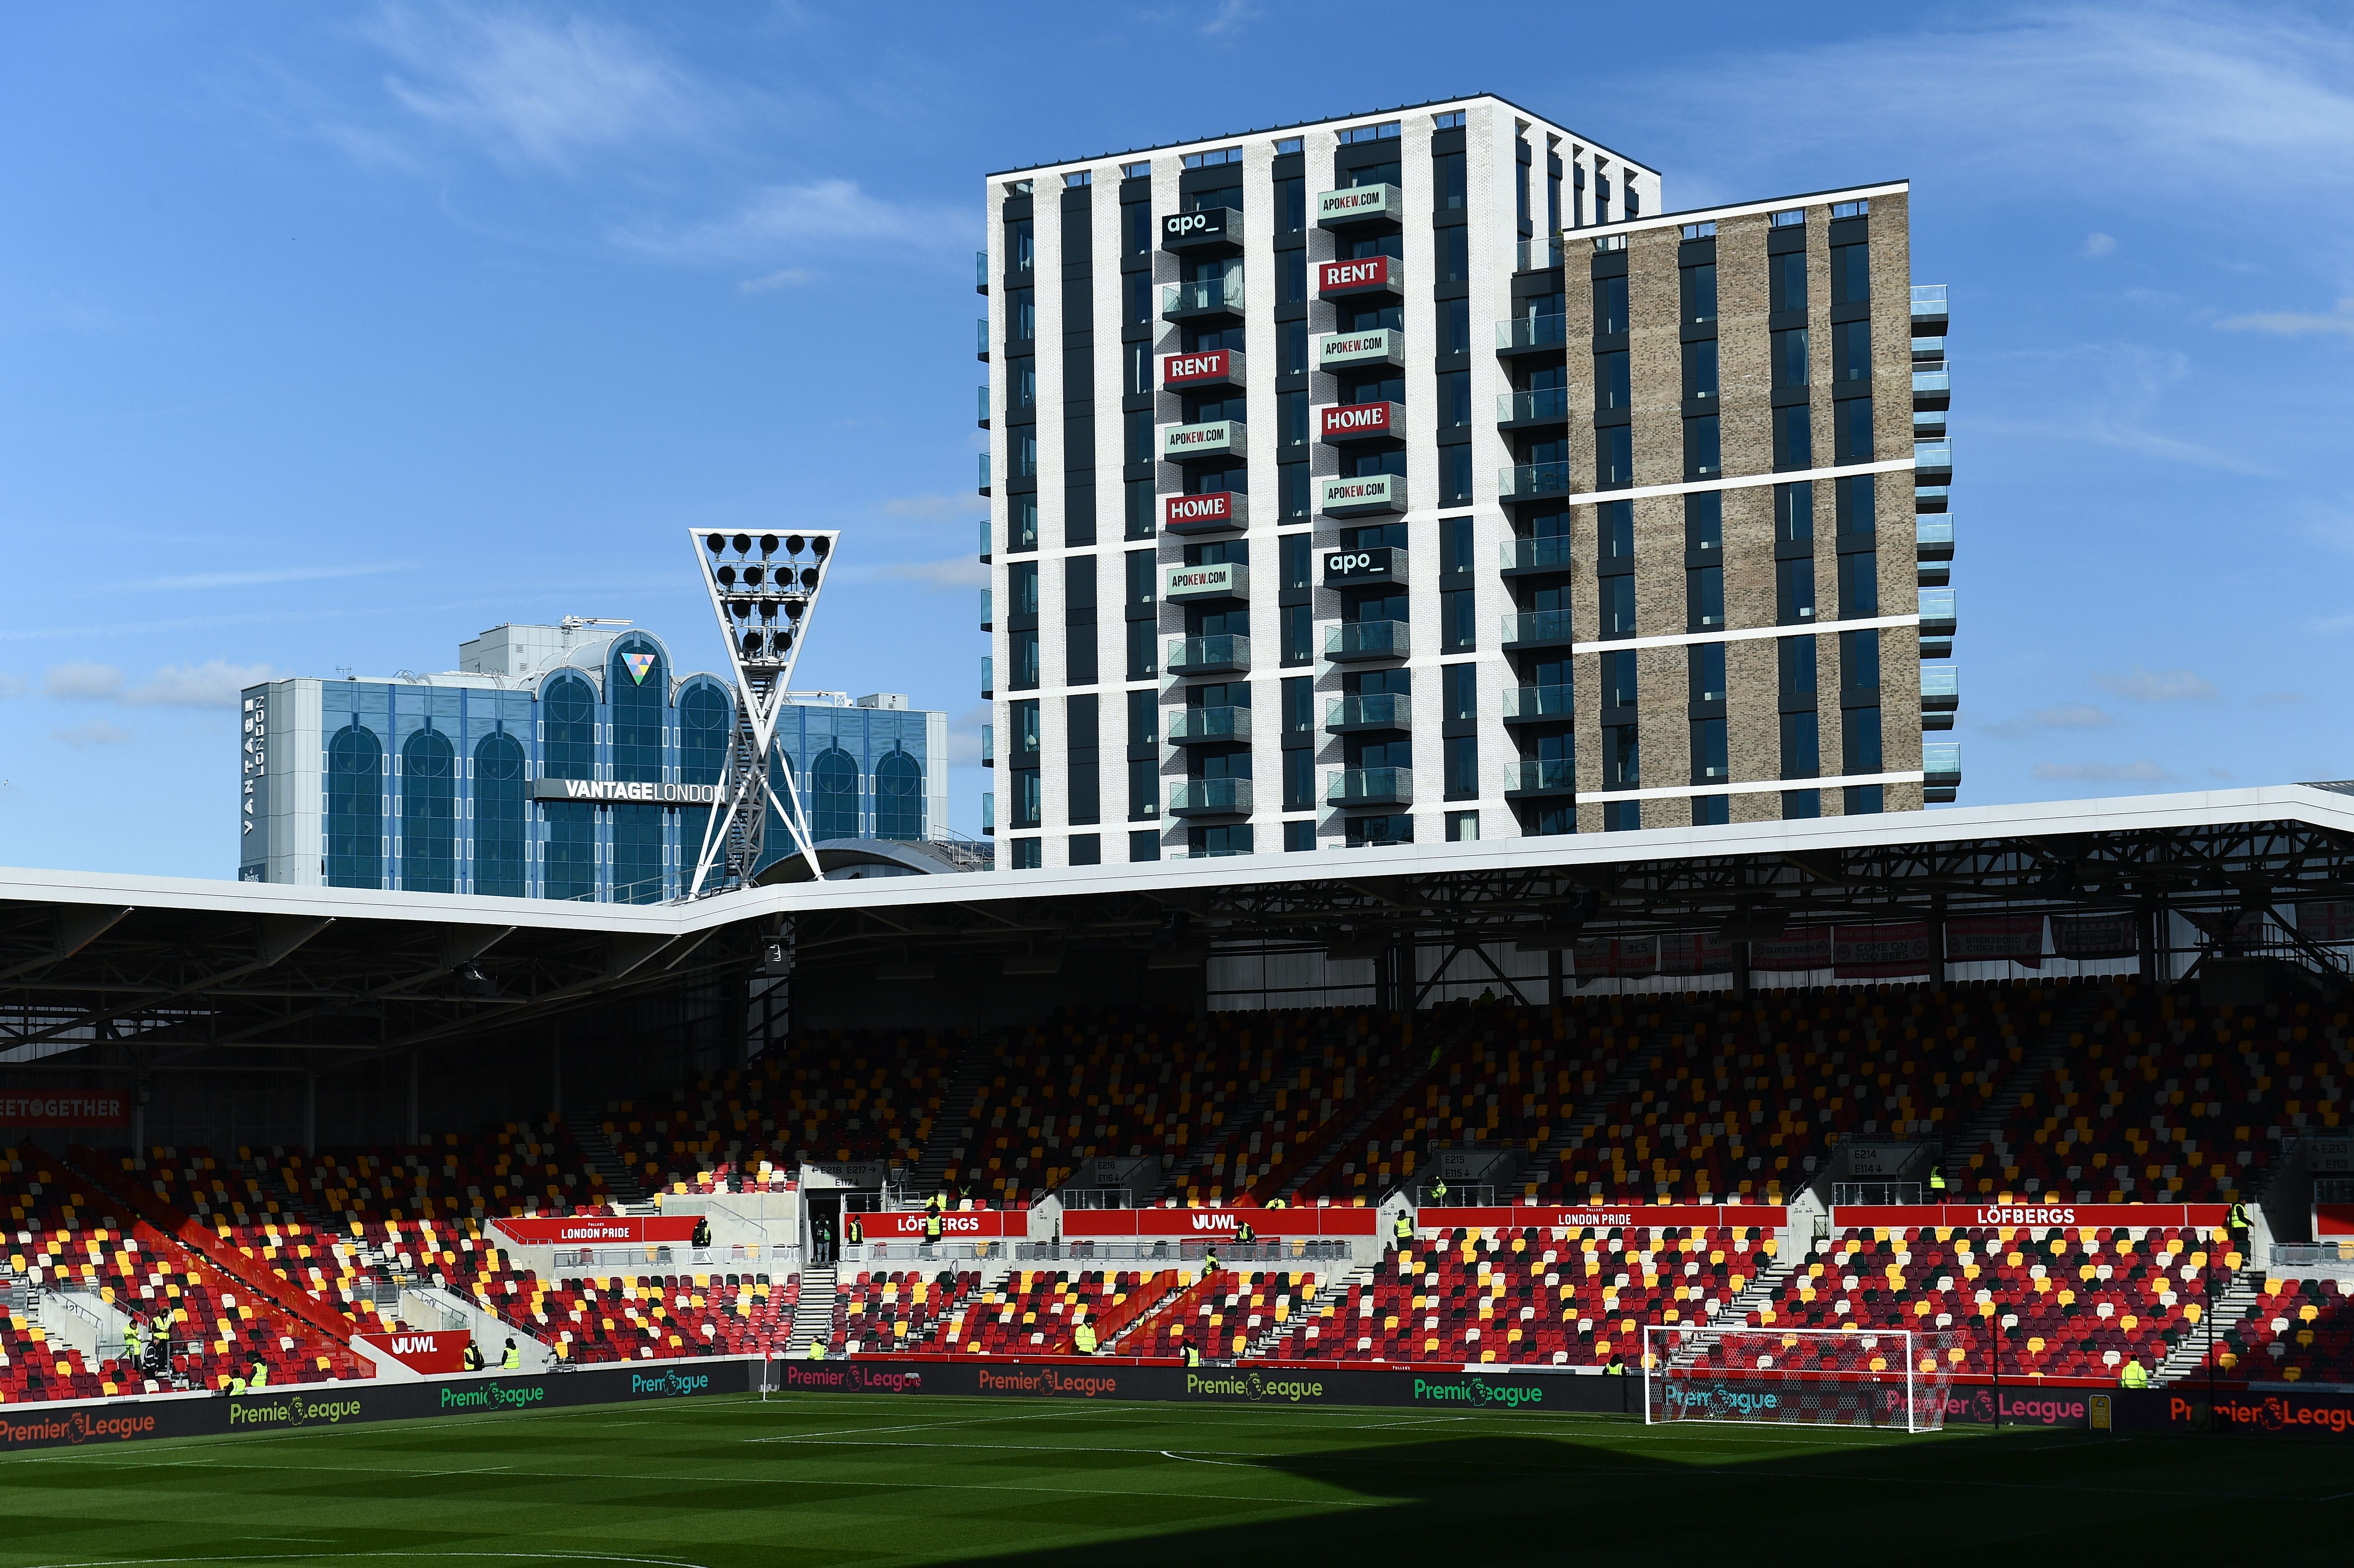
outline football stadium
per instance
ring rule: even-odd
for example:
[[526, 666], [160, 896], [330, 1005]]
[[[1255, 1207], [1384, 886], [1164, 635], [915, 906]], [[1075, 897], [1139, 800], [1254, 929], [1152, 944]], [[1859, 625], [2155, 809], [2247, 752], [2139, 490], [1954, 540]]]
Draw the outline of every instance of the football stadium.
[[[644, 1563], [1543, 1560], [1644, 1548], [1784, 1556], [1901, 1542], [2235, 1557], [2343, 1550], [2354, 1387], [2354, 784], [2325, 782], [1996, 807], [1960, 801], [1953, 648], [1944, 291], [1910, 282], [1903, 184], [1663, 212], [1656, 175], [1488, 96], [991, 175], [982, 342], [995, 792], [988, 844], [934, 832], [946, 729], [896, 698], [804, 702], [790, 675], [852, 531], [663, 533], [638, 569], [698, 571], [726, 668], [679, 681], [652, 634], [526, 626], [451, 676], [265, 682], [243, 696], [239, 881], [0, 869], [0, 1564], [502, 1560]], [[1462, 359], [1500, 397], [1497, 482], [1416, 408]], [[1806, 326], [1808, 280], [1839, 374], [1716, 392], [1717, 368]], [[1039, 480], [1037, 405], [1103, 442], [1103, 530], [1127, 609], [1096, 620], [1096, 472], [1076, 443]], [[1670, 470], [1614, 382], [1685, 376]], [[1261, 452], [1238, 412], [1248, 362], [1291, 419], [1299, 437]], [[1093, 308], [1142, 380], [1087, 388]], [[1239, 258], [1315, 288], [1246, 294]], [[1496, 317], [1495, 353], [1439, 330]]]

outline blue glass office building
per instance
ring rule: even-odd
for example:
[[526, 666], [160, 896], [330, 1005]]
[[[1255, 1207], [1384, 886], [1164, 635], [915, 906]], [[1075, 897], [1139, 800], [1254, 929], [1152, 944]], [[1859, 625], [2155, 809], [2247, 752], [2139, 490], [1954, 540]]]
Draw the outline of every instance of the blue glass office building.
[[[569, 620], [559, 626], [502, 625], [462, 645], [459, 671], [382, 679], [290, 679], [250, 687], [242, 694], [239, 842], [242, 881], [646, 904], [681, 895], [700, 848], [735, 723], [733, 687], [712, 673], [679, 674], [665, 642], [644, 630]], [[816, 839], [947, 837], [946, 715], [909, 709], [899, 696], [818, 694], [789, 703], [779, 725], [777, 754], [791, 761]], [[780, 858], [791, 842], [771, 810], [766, 858]], [[781, 763], [771, 772], [786, 800]]]

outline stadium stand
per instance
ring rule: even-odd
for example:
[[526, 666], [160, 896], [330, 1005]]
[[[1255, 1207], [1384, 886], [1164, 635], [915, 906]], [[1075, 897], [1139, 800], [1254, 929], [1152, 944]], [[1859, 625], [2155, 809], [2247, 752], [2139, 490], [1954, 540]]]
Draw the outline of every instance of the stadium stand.
[[2256, 1381], [2354, 1383], [2354, 1277], [2265, 1279], [2253, 1310], [2238, 1323], [2225, 1330], [2212, 1353], [2216, 1369], [2227, 1375]]
[[941, 1270], [931, 1276], [914, 1270], [862, 1272], [846, 1289], [838, 1287], [831, 1344], [833, 1351], [854, 1354], [887, 1351], [912, 1351], [937, 1347], [941, 1330], [980, 1288], [980, 1273]]

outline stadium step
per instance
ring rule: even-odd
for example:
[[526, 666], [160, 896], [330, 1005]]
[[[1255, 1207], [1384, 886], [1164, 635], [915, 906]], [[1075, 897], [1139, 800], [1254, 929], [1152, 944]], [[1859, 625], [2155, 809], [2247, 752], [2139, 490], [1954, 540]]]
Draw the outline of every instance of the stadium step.
[[2250, 1266], [2238, 1271], [2211, 1312], [2203, 1313], [2201, 1321], [2174, 1345], [2151, 1375], [2152, 1383], [2166, 1384], [2192, 1378], [2203, 1370], [2210, 1349], [2247, 1317], [2261, 1303], [2264, 1271]]
[[1257, 1126], [1278, 1092], [1278, 1083], [1288, 1081], [1291, 1065], [1288, 1058], [1286, 1065], [1257, 1085], [1248, 1096], [1237, 1101], [1234, 1109], [1227, 1113], [1215, 1138], [1190, 1147], [1182, 1164], [1165, 1165], [1160, 1184], [1153, 1194], [1153, 1202], [1179, 1193], [1198, 1175], [1209, 1171], [1219, 1155], [1249, 1129]]
[[788, 1359], [804, 1357], [811, 1343], [822, 1335], [831, 1341], [835, 1308], [837, 1271], [832, 1266], [806, 1268], [800, 1275], [800, 1290], [786, 1352]]
[[617, 1207], [645, 1203], [648, 1195], [639, 1179], [621, 1160], [608, 1133], [593, 1123], [568, 1127], [571, 1138], [591, 1169], [603, 1178], [605, 1192]]
[[1287, 1336], [1348, 1299], [1352, 1286], [1370, 1283], [1373, 1271], [1371, 1265], [1362, 1265], [1348, 1272], [1332, 1274], [1296, 1315], [1284, 1323], [1267, 1325], [1246, 1351], [1246, 1360], [1267, 1357]]
[[1969, 1196], [1970, 1156], [1988, 1154], [1986, 1167], [1999, 1179], [2010, 1161], [2000, 1131], [2008, 1118], [2041, 1085], [2101, 1008], [2115, 1001], [2115, 991], [2100, 984], [2071, 986], [2053, 1006], [2052, 1020], [1992, 1095], [1978, 1119], [1944, 1150], [1944, 1164], [1956, 1197]]
[[[1357, 1140], [1397, 1103], [1444, 1066], [1448, 1057], [1476, 1029], [1480, 1020], [1477, 1008], [1464, 1007], [1458, 1018], [1447, 1021], [1447, 1032], [1417, 1068], [1388, 1074], [1369, 1075], [1373, 1080], [1367, 1092], [1359, 1097], [1357, 1112], [1335, 1132], [1331, 1130], [1340, 1118], [1326, 1122], [1319, 1145], [1299, 1165], [1275, 1195], [1288, 1202], [1295, 1202], [1331, 1163], [1354, 1149]], [[1436, 1015], [1425, 1022], [1437, 1022]]]
[[1614, 1071], [1572, 1123], [1532, 1153], [1521, 1170], [1532, 1178], [1524, 1184], [1523, 1196], [1534, 1197], [1564, 1152], [1579, 1148], [1608, 1124], [1615, 1109], [1650, 1075], [1655, 1055], [1664, 1047], [1664, 1038], [1681, 1025], [1681, 1014], [1647, 1035], [1610, 1065]]
[[994, 1055], [995, 1037], [977, 1034], [968, 1044], [942, 1093], [940, 1109], [906, 1191], [918, 1202], [939, 1191], [948, 1166], [961, 1156], [970, 1137], [973, 1105]]

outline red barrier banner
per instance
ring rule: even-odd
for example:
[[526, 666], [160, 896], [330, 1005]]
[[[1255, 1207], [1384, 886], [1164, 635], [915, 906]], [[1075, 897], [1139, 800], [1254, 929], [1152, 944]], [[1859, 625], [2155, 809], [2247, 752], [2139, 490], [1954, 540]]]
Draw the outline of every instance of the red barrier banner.
[[1120, 1237], [1220, 1239], [1235, 1237], [1246, 1221], [1258, 1237], [1359, 1237], [1376, 1234], [1377, 1212], [1366, 1208], [1317, 1207], [1247, 1209], [1199, 1209], [1158, 1207], [1140, 1210], [1066, 1210], [1062, 1217], [1063, 1234], [1066, 1241]]
[[2314, 1207], [2316, 1238], [2354, 1236], [2354, 1204], [2323, 1203]]
[[472, 1336], [468, 1330], [358, 1334], [353, 1337], [413, 1371], [424, 1373], [446, 1373], [464, 1371], [464, 1350]]
[[12, 1092], [0, 1094], [0, 1128], [74, 1128], [128, 1126], [128, 1102], [123, 1093], [104, 1091], [56, 1091], [52, 1092]]
[[490, 1224], [516, 1245], [578, 1247], [686, 1244], [692, 1239], [698, 1215], [498, 1217]]
[[1751, 966], [1754, 970], [1787, 971], [1819, 969], [1831, 967], [1833, 957], [1833, 928], [1823, 927], [1787, 931], [1782, 937], [1770, 940], [1755, 940], [1751, 943]]
[[1869, 926], [1835, 927], [1833, 938], [1833, 977], [1842, 980], [1903, 977], [1931, 973], [1935, 959], [1928, 923], [1917, 921]]
[[1780, 1229], [1788, 1223], [1787, 1208], [1764, 1205], [1650, 1205], [1605, 1206], [1525, 1205], [1514, 1207], [1422, 1208], [1415, 1213], [1418, 1229], [1591, 1228], [1650, 1228], [1678, 1226]]
[[[940, 1215], [942, 1240], [1022, 1238], [1028, 1236], [1027, 1211], [989, 1210], [950, 1211]], [[856, 1218], [868, 1242], [925, 1238], [927, 1213], [917, 1210], [855, 1213]]]
[[1839, 1206], [1832, 1211], [1831, 1223], [1837, 1228], [1875, 1227], [1905, 1228], [1954, 1226], [2046, 1228], [2104, 1227], [2220, 1227], [2227, 1222], [2228, 1207], [2223, 1204], [2102, 1204], [2031, 1202], [2006, 1204], [1956, 1204], [1909, 1206]]
[[1946, 960], [1959, 962], [2008, 960], [2031, 968], [2040, 968], [2043, 958], [2043, 916], [2038, 915], [1967, 917], [1948, 920], [1945, 928]]

